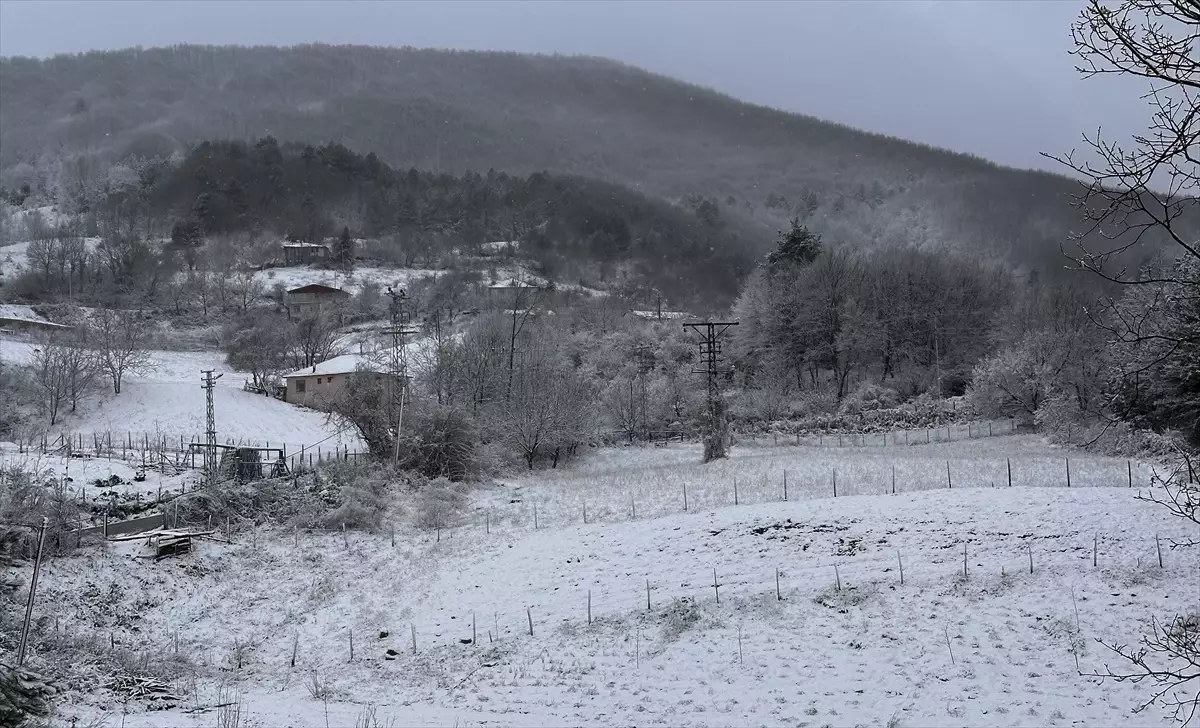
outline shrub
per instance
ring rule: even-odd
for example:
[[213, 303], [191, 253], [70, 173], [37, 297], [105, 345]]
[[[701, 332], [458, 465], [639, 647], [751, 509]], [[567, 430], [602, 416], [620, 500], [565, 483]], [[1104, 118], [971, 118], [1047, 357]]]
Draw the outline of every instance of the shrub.
[[478, 445], [479, 434], [468, 413], [456, 407], [435, 406], [425, 409], [418, 409], [412, 419], [412, 425], [401, 445], [401, 451], [407, 453], [404, 465], [429, 478], [446, 478], [452, 481], [461, 481], [480, 477], [485, 467]]
[[700, 620], [701, 615], [697, 603], [689, 597], [675, 598], [663, 615], [662, 636], [665, 641], [674, 640], [697, 624]]
[[455, 525], [460, 521], [467, 502], [464, 486], [455, 484], [445, 478], [437, 478], [418, 490], [413, 512], [413, 520], [416, 527], [430, 530], [448, 528]]
[[26, 526], [40, 524], [42, 517], [48, 518], [48, 528], [45, 538], [44, 553], [53, 554], [75, 541], [63, 537], [66, 532], [75, 528], [80, 521], [80, 508], [62, 482], [51, 475], [29, 471], [18, 467], [0, 469], [0, 566], [15, 560], [33, 558], [37, 548], [38, 530]]
[[900, 402], [899, 394], [895, 390], [870, 383], [863, 383], [858, 388], [843, 399], [837, 413], [843, 415], [859, 414], [863, 412], [895, 408]]
[[352, 528], [376, 532], [381, 526], [390, 501], [389, 492], [389, 480], [385, 471], [375, 468], [360, 471], [348, 477], [343, 476], [334, 497], [335, 507], [315, 518], [311, 524], [323, 528]]

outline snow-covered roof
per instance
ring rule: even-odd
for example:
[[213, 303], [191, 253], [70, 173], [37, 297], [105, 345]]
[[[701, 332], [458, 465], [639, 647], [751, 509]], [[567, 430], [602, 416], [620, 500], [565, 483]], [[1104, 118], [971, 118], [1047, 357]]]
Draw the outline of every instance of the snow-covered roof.
[[309, 284], [286, 291], [290, 294], [305, 293], [322, 293], [350, 295], [341, 289], [319, 284]]
[[8, 304], [0, 303], [0, 319], [57, 328], [71, 328], [64, 325], [51, 322], [35, 312], [30, 306], [18, 304]]
[[326, 248], [325, 245], [307, 242], [284, 242], [281, 247], [288, 248], [298, 249], [317, 248]]
[[346, 354], [323, 361], [313, 366], [303, 368], [284, 375], [284, 378], [290, 378], [320, 375], [346, 374], [353, 373], [361, 368], [377, 372], [381, 367], [367, 356], [360, 354]]
[[[648, 319], [655, 319], [660, 318], [660, 314], [656, 311], [638, 310], [634, 310], [630, 312], [641, 318]], [[685, 312], [671, 311], [661, 311], [661, 319], [672, 319], [685, 318], [689, 315]]]
[[514, 250], [519, 248], [519, 241], [494, 241], [480, 244], [481, 250], [488, 251], [500, 251], [509, 248]]
[[522, 281], [512, 281], [505, 283], [498, 283], [489, 285], [489, 289], [498, 290], [523, 289], [544, 289], [548, 290], [550, 286]]

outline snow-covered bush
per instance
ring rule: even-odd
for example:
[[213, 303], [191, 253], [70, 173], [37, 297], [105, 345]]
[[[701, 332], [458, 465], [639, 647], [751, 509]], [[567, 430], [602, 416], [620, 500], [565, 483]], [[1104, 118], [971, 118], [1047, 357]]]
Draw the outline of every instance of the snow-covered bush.
[[899, 394], [895, 390], [870, 383], [863, 382], [859, 387], [844, 398], [837, 412], [842, 415], [852, 415], [870, 411], [882, 410], [895, 408], [900, 402]]
[[479, 433], [468, 413], [461, 409], [447, 406], [431, 406], [416, 409], [411, 424], [411, 429], [405, 433], [409, 439], [401, 446], [407, 457], [405, 465], [429, 478], [447, 478], [452, 481], [472, 480], [489, 469], [478, 447]]
[[419, 489], [413, 507], [413, 522], [416, 527], [429, 530], [448, 528], [458, 524], [461, 520], [467, 501], [464, 487], [451, 482], [445, 478], [437, 478]]

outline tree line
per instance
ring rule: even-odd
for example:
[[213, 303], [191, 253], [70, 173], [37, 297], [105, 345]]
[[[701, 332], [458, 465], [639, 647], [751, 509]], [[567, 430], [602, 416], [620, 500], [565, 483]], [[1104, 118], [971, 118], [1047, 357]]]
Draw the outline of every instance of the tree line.
[[[727, 223], [701, 220], [692, 210], [654, 200], [617, 185], [581, 178], [537, 173], [521, 177], [493, 171], [459, 176], [389, 168], [373, 154], [359, 155], [340, 145], [280, 145], [270, 136], [249, 144], [237, 141], [202, 142], [181, 159], [136, 159], [100, 191], [86, 195], [66, 223], [34, 225], [29, 280], [16, 291], [30, 299], [67, 294], [158, 299], [177, 279], [195, 273], [203, 241], [217, 240], [243, 257], [254, 242], [273, 237], [320, 243], [335, 235], [335, 261], [351, 267], [355, 254], [378, 254], [392, 260], [429, 266], [492, 241], [518, 241], [523, 256], [548, 278], [584, 281], [596, 287], [658, 292], [679, 303], [715, 306], [731, 299], [750, 264], [746, 233]], [[354, 250], [352, 240], [373, 239], [372, 251]], [[99, 238], [91, 248], [82, 241], [89, 236]]]

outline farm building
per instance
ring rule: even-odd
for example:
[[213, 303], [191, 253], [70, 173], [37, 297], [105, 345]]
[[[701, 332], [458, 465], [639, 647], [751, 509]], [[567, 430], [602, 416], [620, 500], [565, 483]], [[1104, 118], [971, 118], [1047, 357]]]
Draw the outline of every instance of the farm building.
[[329, 256], [329, 248], [322, 244], [303, 242], [284, 242], [282, 246], [284, 253], [285, 265], [299, 265], [328, 260]]
[[346, 354], [329, 359], [310, 367], [306, 367], [284, 375], [286, 385], [284, 398], [286, 402], [318, 409], [326, 409], [329, 401], [341, 393], [352, 375], [360, 371], [370, 372], [379, 380], [390, 380], [394, 377], [385, 371], [385, 365], [362, 354]]
[[59, 331], [69, 329], [69, 326], [53, 323], [34, 311], [30, 306], [15, 304], [0, 304], [0, 331], [11, 332], [36, 332]]
[[510, 311], [514, 310], [550, 311], [566, 303], [565, 299], [570, 295], [552, 286], [535, 284], [523, 281], [509, 281], [488, 286], [487, 293], [489, 305], [491, 309]]
[[310, 284], [288, 290], [286, 294], [286, 304], [289, 317], [296, 318], [302, 318], [318, 315], [323, 310], [335, 309], [349, 300], [350, 294], [341, 289], [319, 284]]

